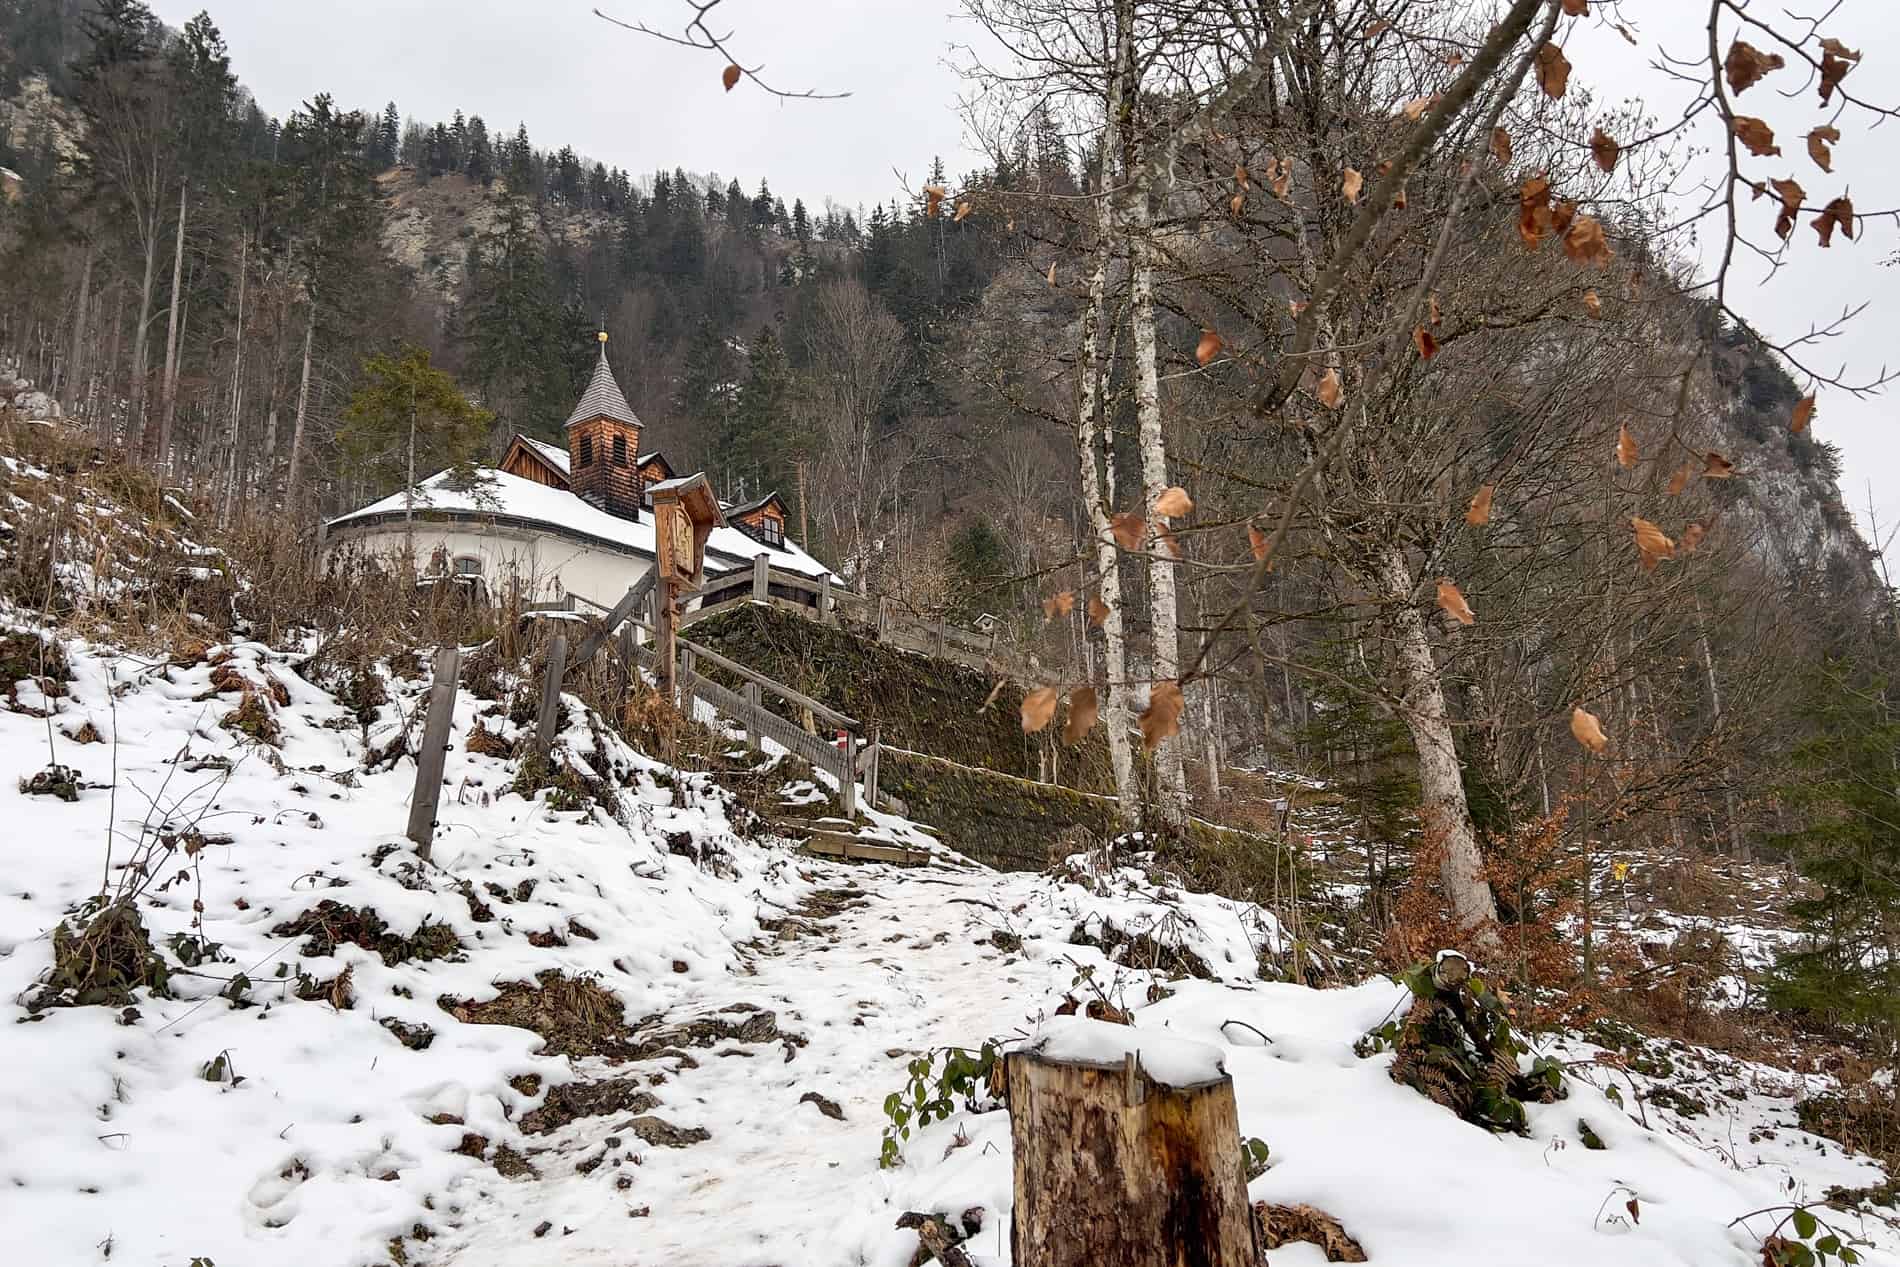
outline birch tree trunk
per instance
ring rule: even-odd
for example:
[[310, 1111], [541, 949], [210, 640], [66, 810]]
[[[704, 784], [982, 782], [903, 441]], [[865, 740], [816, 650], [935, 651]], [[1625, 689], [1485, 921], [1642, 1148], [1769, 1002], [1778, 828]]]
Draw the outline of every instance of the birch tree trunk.
[[[1153, 272], [1149, 234], [1151, 215], [1145, 178], [1137, 184], [1129, 228], [1132, 342], [1136, 367], [1135, 386], [1142, 470], [1143, 514], [1149, 516], [1168, 483], [1158, 384], [1158, 354], [1153, 296]], [[1152, 674], [1157, 681], [1172, 681], [1179, 677], [1178, 613], [1174, 566], [1159, 538], [1151, 540], [1147, 557], [1152, 637]], [[1178, 826], [1186, 822], [1188, 805], [1181, 735], [1165, 738], [1154, 750], [1160, 813], [1165, 822]]]
[[[1101, 711], [1106, 729], [1118, 799], [1124, 823], [1133, 827], [1139, 820], [1139, 799], [1135, 781], [1127, 693], [1127, 668], [1118, 555], [1097, 464], [1097, 421], [1103, 394], [1101, 335], [1106, 304], [1107, 272], [1113, 248], [1115, 218], [1110, 180], [1110, 156], [1117, 150], [1122, 108], [1122, 75], [1118, 71], [1110, 81], [1096, 203], [1097, 239], [1081, 333], [1082, 361], [1078, 396], [1076, 442], [1082, 500], [1093, 540], [1100, 599], [1107, 611], [1103, 619], [1105, 684]], [[1108, 466], [1112, 472], [1113, 452], [1108, 452]], [[1118, 66], [1123, 55], [1118, 43]]]
[[[1713, 725], [1715, 729], [1720, 730], [1724, 713], [1701, 601], [1697, 595], [1696, 606], [1698, 649], [1704, 667]], [[1731, 848], [1735, 857], [1742, 861], [1750, 861], [1750, 854], [1740, 826], [1739, 798], [1736, 789], [1737, 776], [1732, 763], [1725, 767], [1725, 804]]]
[[1496, 907], [1471, 819], [1439, 671], [1433, 655], [1425, 618], [1414, 598], [1414, 577], [1398, 546], [1379, 546], [1372, 561], [1382, 597], [1392, 605], [1395, 655], [1405, 697], [1401, 713], [1416, 747], [1426, 829], [1436, 832], [1442, 839], [1441, 879], [1458, 926], [1488, 948], [1495, 943]]
[[296, 410], [293, 425], [285, 493], [287, 502], [297, 497], [303, 444], [305, 438], [311, 367], [311, 358], [316, 314], [314, 298], [310, 303], [303, 349], [301, 375]]
[[183, 307], [182, 268], [187, 209], [188, 182], [181, 179], [177, 221], [175, 233], [171, 288], [156, 456], [162, 468], [168, 465], [171, 450], [173, 426], [175, 415], [178, 368], [178, 350]]
[[138, 310], [133, 339], [130, 394], [131, 404], [127, 427], [128, 446], [141, 445], [149, 458], [153, 454], [157, 435], [147, 428], [146, 405], [149, 336], [157, 250], [158, 212], [154, 207], [144, 234], [144, 260]]
[[91, 282], [95, 251], [94, 242], [88, 237], [85, 246], [69, 355], [67, 361], [68, 373], [62, 382], [59, 397], [62, 415], [71, 416], [77, 399], [77, 393], [84, 371], [87, 342], [85, 338], [87, 318], [91, 300]]
[[238, 264], [238, 285], [228, 434], [229, 450], [229, 475], [224, 514], [227, 523], [233, 519], [240, 500], [239, 492], [241, 463], [239, 458], [241, 431], [245, 303], [247, 295], [248, 263], [248, 236], [240, 233], [240, 252]]

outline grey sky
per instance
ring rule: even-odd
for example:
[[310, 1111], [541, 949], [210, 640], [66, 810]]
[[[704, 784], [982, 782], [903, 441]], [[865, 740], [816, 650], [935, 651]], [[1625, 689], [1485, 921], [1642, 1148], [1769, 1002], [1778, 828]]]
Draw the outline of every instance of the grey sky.
[[[977, 163], [961, 143], [956, 77], [945, 65], [949, 43], [972, 36], [952, 0], [727, 0], [721, 8], [739, 54], [780, 87], [851, 91], [842, 102], [780, 102], [748, 84], [724, 93], [717, 59], [618, 29], [596, 17], [582, 0], [154, 0], [154, 9], [176, 26], [207, 5], [231, 46], [235, 68], [266, 110], [281, 116], [315, 93], [328, 90], [345, 107], [378, 107], [393, 97], [405, 115], [432, 122], [458, 109], [482, 114], [494, 131], [525, 122], [538, 146], [565, 145], [641, 176], [661, 165], [736, 177], [751, 191], [764, 176], [778, 194], [819, 207], [827, 195], [848, 206], [898, 195], [900, 170], [916, 186], [933, 155], [942, 155], [953, 177]], [[1900, 244], [1894, 221], [1866, 221], [1861, 240], [1820, 251], [1805, 221], [1796, 231], [1790, 266], [1766, 285], [1760, 262], [1742, 259], [1734, 270], [1730, 301], [1771, 338], [1790, 339], [1864, 301], [1870, 306], [1843, 334], [1811, 353], [1819, 364], [1862, 380], [1878, 375], [1900, 326], [1900, 271], [1882, 266]], [[1830, 114], [1792, 68], [1751, 89], [1738, 105], [1774, 126], [1783, 156], [1749, 161], [1752, 177], [1796, 177], [1818, 203], [1850, 186], [1858, 211], [1900, 207], [1900, 165], [1892, 161], [1896, 121], [1876, 133], [1845, 119], [1834, 177], [1820, 172], [1804, 153], [1802, 137]], [[1605, 106], [1640, 94], [1662, 118], [1680, 110], [1688, 92], [1648, 66], [1658, 44], [1683, 57], [1705, 46], [1706, 7], [1683, 0], [1621, 0], [1620, 15], [1642, 38], [1636, 50], [1596, 22], [1577, 24], [1567, 38], [1577, 84], [1590, 84]], [[1861, 400], [1823, 389], [1814, 433], [1845, 452], [1844, 498], [1864, 521], [1870, 483], [1882, 522], [1900, 526], [1900, 481], [1888, 477], [1900, 450], [1890, 393]], [[1890, 0], [1843, 0], [1826, 30], [1868, 55], [1847, 86], [1877, 100], [1900, 102], [1900, 74], [1882, 58], [1900, 45], [1900, 5]], [[599, 0], [606, 13], [671, 28], [686, 10], [681, 0]], [[1742, 208], [1763, 239], [1774, 216], [1767, 200]], [[1718, 139], [1703, 125], [1696, 138], [1705, 147]]]

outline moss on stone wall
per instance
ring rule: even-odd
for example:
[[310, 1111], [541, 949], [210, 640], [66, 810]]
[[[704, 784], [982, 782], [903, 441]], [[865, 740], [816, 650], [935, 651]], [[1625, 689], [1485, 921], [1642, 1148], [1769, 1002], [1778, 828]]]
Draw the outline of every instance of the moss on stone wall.
[[943, 843], [987, 865], [1006, 870], [1042, 870], [1054, 857], [1100, 845], [1119, 831], [1119, 817], [1112, 799], [977, 768], [885, 751], [880, 760], [880, 790], [902, 802], [908, 816], [932, 826]]
[[[1077, 746], [1062, 745], [1053, 738], [1063, 719], [1060, 713], [1046, 735], [1024, 735], [1020, 725], [1021, 688], [1007, 681], [994, 700], [988, 700], [995, 681], [981, 670], [883, 645], [867, 634], [819, 624], [787, 612], [748, 603], [691, 626], [687, 636], [756, 671], [792, 687], [868, 725], [878, 723], [883, 742], [1001, 773], [1033, 778], [1038, 774], [1040, 745], [1056, 742], [1060, 783], [1087, 791], [1113, 790], [1106, 744], [1099, 726]], [[793, 709], [768, 695], [764, 702], [777, 713], [798, 720]]]

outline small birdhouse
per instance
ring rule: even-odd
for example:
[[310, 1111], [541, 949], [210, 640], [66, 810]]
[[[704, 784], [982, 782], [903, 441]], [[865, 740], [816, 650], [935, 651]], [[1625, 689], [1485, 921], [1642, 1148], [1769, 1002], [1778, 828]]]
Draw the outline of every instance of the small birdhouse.
[[725, 524], [718, 502], [703, 472], [667, 480], [649, 486], [654, 510], [659, 578], [684, 590], [696, 590], [702, 582], [705, 547], [713, 529]]

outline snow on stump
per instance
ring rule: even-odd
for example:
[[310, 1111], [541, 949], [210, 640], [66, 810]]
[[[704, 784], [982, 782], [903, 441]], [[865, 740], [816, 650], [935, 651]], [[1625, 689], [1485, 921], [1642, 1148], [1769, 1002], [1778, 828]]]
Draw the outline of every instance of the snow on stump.
[[1214, 1047], [1123, 1025], [1072, 1017], [1052, 1022], [1037, 1040], [1008, 1056], [1005, 1063], [1014, 1152], [1013, 1262], [1023, 1267], [1251, 1267], [1258, 1262], [1247, 1194], [1233, 1085]]

